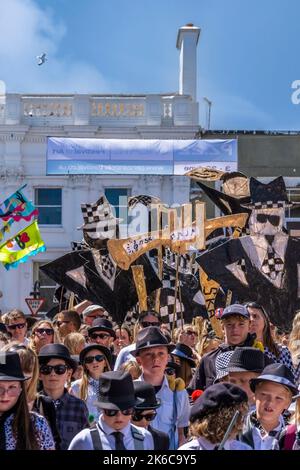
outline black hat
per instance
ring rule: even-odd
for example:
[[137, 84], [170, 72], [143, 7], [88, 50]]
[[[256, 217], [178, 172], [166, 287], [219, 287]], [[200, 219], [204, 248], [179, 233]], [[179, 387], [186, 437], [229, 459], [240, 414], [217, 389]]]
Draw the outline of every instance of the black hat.
[[0, 322], [0, 332], [7, 334], [8, 334], [8, 332], [6, 328], [6, 325], [4, 323]]
[[95, 403], [100, 409], [123, 410], [134, 407], [143, 401], [140, 399], [136, 399], [134, 391], [133, 381], [131, 376], [128, 372], [116, 371], [110, 371], [102, 374], [99, 380], [99, 400]]
[[232, 354], [227, 368], [228, 372], [243, 372], [247, 371], [250, 372], [261, 373], [265, 366], [265, 360], [264, 353], [260, 350], [256, 348], [250, 347], [236, 347]]
[[150, 384], [143, 381], [134, 381], [133, 383], [134, 387], [135, 397], [144, 400], [141, 404], [136, 405], [135, 408], [139, 410], [149, 409], [153, 409], [158, 408], [161, 404], [160, 400], [156, 398], [155, 390], [154, 386]]
[[80, 364], [84, 365], [84, 359], [87, 353], [90, 351], [95, 349], [100, 351], [106, 358], [111, 368], [112, 360], [112, 356], [110, 350], [104, 346], [103, 346], [99, 344], [90, 344], [87, 346], [80, 352], [79, 359]]
[[259, 382], [265, 381], [269, 381], [277, 383], [282, 385], [290, 389], [293, 395], [298, 395], [298, 389], [294, 381], [294, 375], [288, 367], [283, 364], [279, 363], [273, 363], [265, 367], [262, 372], [261, 375], [254, 379], [250, 379], [250, 387], [253, 392], [255, 392], [256, 387]]
[[288, 198], [285, 183], [283, 178], [284, 177], [280, 176], [266, 184], [259, 181], [253, 177], [250, 178], [250, 203], [244, 205], [255, 209], [259, 209], [287, 207], [294, 205]]
[[174, 344], [170, 344], [165, 336], [158, 327], [153, 326], [149, 326], [139, 331], [137, 335], [136, 345], [136, 349], [130, 353], [134, 356], [138, 355], [139, 351], [150, 348], [155, 347], [166, 346], [170, 353], [174, 348]]
[[223, 320], [228, 317], [234, 315], [239, 315], [245, 317], [245, 318], [250, 320], [250, 315], [246, 306], [239, 304], [232, 304], [224, 309], [221, 316], [221, 320]]
[[191, 409], [190, 416], [190, 421], [193, 422], [198, 419], [200, 419], [224, 406], [224, 407], [246, 402], [248, 401], [248, 397], [245, 391], [238, 387], [230, 383], [218, 383], [208, 387], [200, 397], [196, 400]]
[[41, 364], [45, 364], [49, 359], [54, 358], [65, 360], [65, 361], [72, 369], [76, 369], [77, 366], [76, 361], [73, 360], [67, 347], [62, 344], [54, 343], [55, 344], [50, 344], [46, 345], [41, 348], [38, 356], [40, 365]]
[[24, 375], [22, 369], [19, 355], [15, 352], [8, 352], [0, 351], [0, 381], [24, 381], [28, 379]]
[[196, 365], [195, 361], [193, 357], [193, 353], [192, 349], [188, 346], [182, 343], [177, 343], [174, 350], [171, 353], [172, 355], [177, 356], [184, 359], [189, 363], [192, 368], [196, 367]]
[[89, 336], [94, 332], [100, 330], [108, 332], [115, 340], [116, 338], [116, 334], [114, 330], [113, 331], [113, 326], [111, 322], [105, 318], [101, 317], [99, 317], [94, 320], [91, 327], [88, 328], [88, 332]]

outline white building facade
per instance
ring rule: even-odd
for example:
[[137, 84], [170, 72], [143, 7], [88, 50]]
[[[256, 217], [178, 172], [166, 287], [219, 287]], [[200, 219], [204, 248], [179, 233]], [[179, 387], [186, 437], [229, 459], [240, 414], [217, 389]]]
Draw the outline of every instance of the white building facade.
[[191, 25], [179, 28], [176, 45], [180, 52], [179, 79], [179, 92], [167, 94], [127, 95], [33, 95], [7, 94], [0, 100], [0, 167], [1, 197], [2, 201], [24, 184], [28, 184], [23, 193], [36, 204], [40, 211], [39, 226], [47, 250], [8, 272], [1, 265], [0, 272], [0, 289], [3, 295], [0, 301], [1, 312], [20, 307], [26, 314], [30, 313], [25, 300], [29, 295], [36, 280], [41, 281], [41, 295], [49, 299], [42, 310], [47, 311], [51, 306], [54, 283], [39, 274], [39, 266], [57, 258], [70, 251], [70, 241], [81, 241], [82, 232], [76, 229], [83, 223], [80, 204], [86, 202], [95, 202], [103, 192], [112, 201], [120, 195], [149, 194], [160, 197], [166, 204], [189, 202], [190, 192], [189, 179], [183, 176], [113, 175], [83, 175], [47, 176], [46, 167], [47, 136], [62, 137], [113, 139], [194, 139], [199, 129], [198, 105], [196, 95], [196, 49], [201, 29]]

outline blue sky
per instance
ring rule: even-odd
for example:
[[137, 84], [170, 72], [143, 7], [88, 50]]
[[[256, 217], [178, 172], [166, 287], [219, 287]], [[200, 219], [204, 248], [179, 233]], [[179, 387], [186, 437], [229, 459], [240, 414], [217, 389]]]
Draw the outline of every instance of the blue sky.
[[[206, 105], [202, 97], [207, 96], [212, 102], [211, 117], [211, 129], [257, 129], [300, 130], [300, 106], [292, 103], [292, 82], [300, 78], [299, 55], [300, 50], [299, 25], [300, 2], [296, 0], [92, 0], [0, 0], [0, 79], [4, 80], [8, 92], [31, 93], [70, 93], [79, 92], [108, 93], [154, 93], [178, 91], [178, 74], [179, 54], [175, 47], [178, 27], [190, 22], [200, 27], [201, 31], [197, 54], [198, 60], [198, 98], [200, 105], [200, 124], [206, 125]], [[48, 60], [41, 68], [37, 66], [35, 57], [43, 51], [47, 52]]]

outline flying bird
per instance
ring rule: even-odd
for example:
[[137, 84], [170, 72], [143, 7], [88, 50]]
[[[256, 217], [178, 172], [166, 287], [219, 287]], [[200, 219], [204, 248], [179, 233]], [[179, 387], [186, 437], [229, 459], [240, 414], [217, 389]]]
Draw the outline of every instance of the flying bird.
[[46, 55], [46, 53], [42, 53], [42, 54], [36, 57], [39, 66], [43, 64], [47, 60]]

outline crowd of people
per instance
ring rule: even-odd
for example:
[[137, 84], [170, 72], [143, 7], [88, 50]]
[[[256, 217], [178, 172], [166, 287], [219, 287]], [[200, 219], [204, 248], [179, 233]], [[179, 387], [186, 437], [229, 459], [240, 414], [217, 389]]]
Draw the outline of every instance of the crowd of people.
[[133, 328], [129, 324], [113, 325], [102, 307], [86, 301], [69, 310], [60, 311], [53, 319], [27, 317], [22, 311], [15, 309], [2, 315], [0, 325], [0, 450], [7, 450], [166, 450], [300, 450], [300, 312], [295, 315], [292, 333], [282, 332], [272, 325], [263, 307], [257, 303], [233, 304], [224, 309], [219, 320], [225, 337], [219, 339], [212, 330], [203, 335], [196, 324], [184, 324], [173, 331], [169, 331], [169, 325], [161, 323], [160, 315], [152, 310], [141, 312], [137, 323]]

